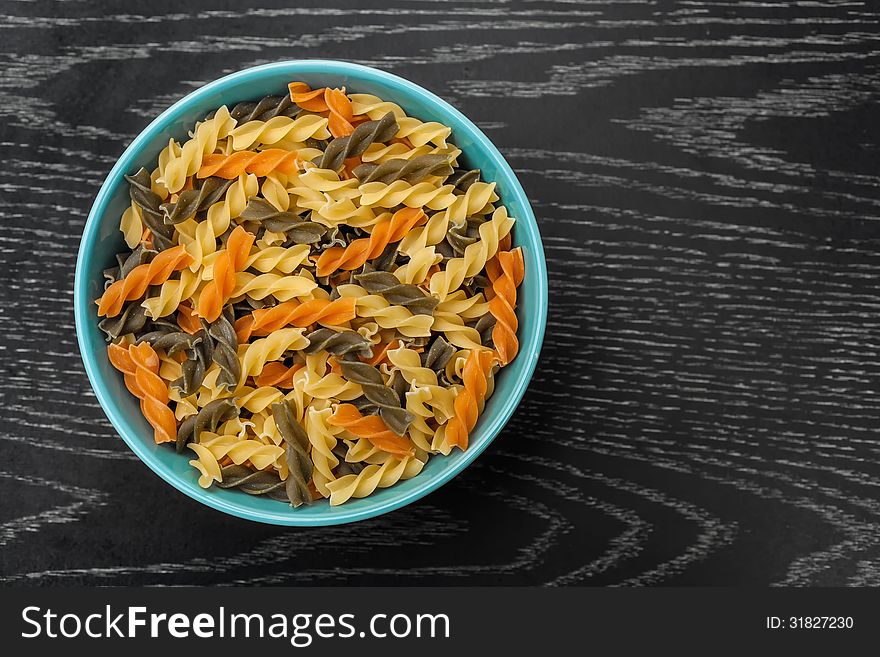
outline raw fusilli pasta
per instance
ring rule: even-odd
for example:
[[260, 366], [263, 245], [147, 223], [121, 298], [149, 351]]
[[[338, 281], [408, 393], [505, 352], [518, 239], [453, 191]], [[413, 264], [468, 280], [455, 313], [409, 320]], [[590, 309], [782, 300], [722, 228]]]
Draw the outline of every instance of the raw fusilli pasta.
[[118, 224], [126, 248], [104, 273], [104, 291], [96, 302], [110, 361], [138, 402], [157, 443], [173, 442], [179, 452], [191, 451], [194, 483], [277, 499], [296, 507], [323, 499], [336, 506], [419, 475], [427, 459], [468, 447], [499, 369], [517, 356], [517, 289], [526, 274], [524, 253], [510, 238], [514, 224], [491, 182], [458, 161], [467, 157], [452, 141], [450, 127], [408, 116], [400, 106], [372, 95], [292, 81], [287, 93], [221, 107], [196, 124], [186, 140], [168, 142], [152, 168], [127, 176], [131, 201]]

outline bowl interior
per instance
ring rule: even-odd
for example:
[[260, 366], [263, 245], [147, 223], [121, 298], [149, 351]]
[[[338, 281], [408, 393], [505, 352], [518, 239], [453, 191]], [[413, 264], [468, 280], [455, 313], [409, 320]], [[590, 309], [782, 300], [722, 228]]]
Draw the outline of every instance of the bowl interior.
[[[360, 520], [392, 510], [421, 497], [453, 477], [477, 456], [508, 421], [526, 388], [537, 361], [546, 321], [547, 295], [546, 269], [539, 232], [526, 196], [508, 165], [487, 138], [465, 117], [437, 97], [415, 85], [390, 74], [348, 63], [311, 60], [278, 63], [242, 71], [204, 86], [167, 110], [136, 138], [111, 171], [99, 193], [86, 224], [78, 258], [75, 288], [75, 314], [78, 338], [84, 363], [97, 397], [115, 428], [136, 454], [161, 477], [186, 494], [210, 506], [243, 518], [285, 525], [326, 525]], [[159, 153], [171, 137], [182, 141], [195, 123], [216, 107], [285, 92], [288, 81], [301, 80], [313, 86], [345, 86], [350, 92], [373, 94], [400, 105], [408, 114], [425, 121], [434, 120], [454, 128], [451, 139], [463, 152], [461, 160], [469, 167], [481, 169], [485, 180], [497, 182], [498, 195], [516, 220], [513, 241], [524, 249], [527, 275], [519, 292], [518, 309], [521, 350], [516, 360], [497, 374], [495, 392], [471, 437], [469, 450], [430, 459], [420, 476], [335, 508], [323, 501], [304, 508], [292, 509], [279, 502], [234, 491], [199, 488], [196, 471], [188, 464], [192, 454], [179, 455], [167, 446], [155, 446], [149, 425], [141, 415], [137, 401], [126, 391], [121, 375], [110, 365], [93, 301], [103, 292], [102, 271], [114, 263], [114, 255], [126, 248], [118, 228], [118, 220], [129, 203], [128, 187], [122, 177], [143, 167], [153, 170]]]

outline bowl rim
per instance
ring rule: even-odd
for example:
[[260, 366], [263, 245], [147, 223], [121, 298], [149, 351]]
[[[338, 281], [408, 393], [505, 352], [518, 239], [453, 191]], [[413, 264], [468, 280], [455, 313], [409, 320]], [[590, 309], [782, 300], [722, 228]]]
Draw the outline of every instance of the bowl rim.
[[[194, 90], [170, 106], [146, 126], [125, 149], [102, 183], [85, 223], [77, 255], [74, 283], [74, 314], [78, 348], [92, 389], [101, 407], [116, 431], [136, 456], [164, 481], [196, 501], [233, 516], [257, 522], [286, 526], [329, 526], [365, 520], [403, 507], [422, 498], [454, 478], [475, 460], [497, 436], [513, 414], [532, 379], [545, 334], [548, 305], [548, 283], [545, 257], [538, 225], [527, 196], [513, 170], [495, 146], [475, 124], [456, 108], [423, 87], [397, 75], [375, 68], [338, 60], [298, 59], [287, 60], [246, 68], [214, 80]], [[516, 221], [531, 224], [527, 244], [534, 253], [538, 268], [530, 274], [537, 281], [537, 296], [535, 307], [529, 306], [529, 311], [537, 314], [536, 333], [520, 343], [522, 348], [516, 359], [527, 359], [522, 375], [516, 379], [512, 393], [505, 399], [495, 399], [496, 408], [491, 423], [482, 427], [487, 439], [464, 452], [464, 458], [440, 471], [409, 492], [365, 508], [350, 510], [344, 505], [329, 508], [333, 512], [316, 516], [299, 515], [281, 504], [278, 512], [244, 508], [230, 503], [209, 489], [195, 489], [185, 485], [178, 475], [167, 470], [138, 437], [129, 435], [120, 410], [108, 396], [97, 363], [97, 355], [89, 352], [84, 332], [86, 324], [93, 321], [89, 313], [92, 299], [88, 298], [85, 264], [91, 245], [95, 240], [115, 182], [125, 174], [140, 151], [194, 102], [216, 92], [222, 93], [231, 85], [261, 78], [264, 74], [282, 72], [290, 73], [347, 75], [358, 79], [378, 81], [405, 96], [416, 96], [436, 106], [441, 113], [451, 116], [466, 128], [474, 143], [472, 147], [483, 151], [509, 183], [509, 194], [518, 198], [524, 210]]]

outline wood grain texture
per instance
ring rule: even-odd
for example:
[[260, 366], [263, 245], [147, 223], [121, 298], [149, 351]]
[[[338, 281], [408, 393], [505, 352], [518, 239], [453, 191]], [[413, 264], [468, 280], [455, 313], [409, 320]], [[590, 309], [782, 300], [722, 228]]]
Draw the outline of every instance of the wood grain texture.
[[[4, 376], [0, 377], [0, 576], [5, 584], [213, 584], [876, 585], [880, 584], [880, 297], [876, 274], [880, 261], [880, 122], [880, 11], [875, 3], [833, 0], [793, 2], [624, 1], [544, 2], [423, 1], [286, 3], [179, 2], [122, 3], [0, 1], [0, 348]], [[114, 434], [92, 394], [77, 353], [72, 314], [73, 269], [81, 228], [100, 183], [128, 142], [164, 107], [205, 82], [245, 66], [298, 57], [339, 58], [384, 68], [424, 85], [455, 104], [482, 127], [507, 156], [533, 201], [545, 242], [552, 291], [548, 332], [537, 375], [513, 420], [489, 450], [460, 477], [419, 503], [371, 522], [326, 529], [282, 529], [237, 521], [182, 496], [149, 472]]]

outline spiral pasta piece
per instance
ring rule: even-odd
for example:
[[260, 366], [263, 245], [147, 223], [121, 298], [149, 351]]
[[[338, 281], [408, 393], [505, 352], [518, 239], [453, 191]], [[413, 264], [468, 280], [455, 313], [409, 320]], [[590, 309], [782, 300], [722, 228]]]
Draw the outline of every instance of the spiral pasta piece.
[[272, 415], [283, 438], [286, 446], [285, 455], [289, 471], [286, 488], [291, 506], [297, 507], [312, 502], [312, 498], [308, 485], [313, 473], [313, 464], [309, 456], [309, 438], [297, 419], [295, 411], [291, 406], [290, 402], [280, 402], [272, 405]]
[[329, 130], [334, 138], [339, 138], [352, 134], [354, 127], [351, 122], [353, 121], [354, 115], [351, 102], [346, 95], [344, 89], [337, 89], [325, 88], [324, 97], [329, 113]]
[[[172, 390], [171, 398], [175, 400], [196, 393], [200, 387], [211, 359], [212, 345], [206, 333], [202, 330], [195, 336], [182, 331], [172, 330], [166, 333], [158, 331], [142, 335], [137, 339], [137, 343], [147, 341], [160, 355], [161, 364], [159, 373], [160, 377], [170, 382]], [[180, 355], [186, 359], [179, 363]]]
[[115, 317], [121, 312], [124, 302], [142, 297], [150, 285], [158, 285], [166, 281], [173, 272], [185, 268], [192, 260], [182, 247], [176, 247], [162, 252], [155, 257], [150, 263], [137, 266], [124, 278], [111, 284], [97, 301], [99, 316]]
[[436, 122], [423, 122], [417, 119], [411, 117], [399, 118], [398, 121], [399, 129], [396, 137], [400, 139], [407, 139], [414, 147], [422, 146], [430, 142], [439, 147], [445, 147], [447, 138], [451, 135], [451, 128], [440, 123]]
[[467, 449], [469, 434], [475, 426], [487, 391], [487, 376], [491, 367], [493, 356], [491, 352], [482, 349], [471, 351], [465, 364], [462, 378], [464, 386], [454, 403], [455, 415], [448, 423], [446, 427], [445, 438], [450, 445], [458, 447], [463, 450]]
[[510, 251], [503, 251], [498, 253], [493, 260], [487, 263], [487, 270], [495, 295], [489, 302], [489, 311], [497, 320], [492, 332], [492, 338], [501, 366], [507, 365], [518, 353], [518, 341], [516, 336], [518, 322], [515, 311], [517, 294], [517, 289], [524, 277], [524, 261], [521, 247]]
[[339, 326], [355, 318], [355, 300], [351, 298], [341, 298], [333, 301], [321, 299], [315, 299], [303, 302], [293, 300], [279, 304], [271, 308], [253, 311], [247, 332], [248, 336], [253, 335], [266, 335], [286, 326], [306, 327], [318, 323], [327, 326]]
[[285, 212], [290, 208], [291, 196], [287, 190], [287, 181], [288, 177], [283, 174], [276, 172], [272, 172], [266, 176], [261, 186], [260, 191], [267, 205], [274, 209], [277, 212]]
[[173, 412], [168, 405], [169, 399], [167, 384], [159, 377], [160, 358], [149, 343], [145, 342], [137, 345], [130, 345], [127, 350], [118, 345], [112, 345], [108, 352], [112, 364], [124, 374], [125, 382], [130, 392], [140, 399], [142, 413], [154, 430], [154, 439], [157, 444], [174, 441], [177, 433], [177, 423]]
[[[441, 453], [447, 456], [452, 450], [446, 439], [446, 427], [445, 422], [454, 415], [454, 399], [461, 387], [457, 386], [450, 388], [438, 386], [425, 386], [413, 385], [412, 389], [406, 393], [406, 407], [415, 417], [409, 431], [409, 436], [417, 448], [429, 454]], [[435, 420], [433, 424], [428, 425], [428, 420]]]
[[288, 95], [280, 96], [269, 95], [257, 101], [247, 101], [236, 104], [230, 112], [231, 116], [237, 121], [239, 125], [254, 121], [267, 121], [278, 116], [293, 118], [299, 113], [299, 109], [293, 102]]
[[323, 252], [317, 261], [317, 275], [325, 276], [339, 269], [348, 270], [356, 269], [364, 264], [368, 260], [378, 257], [390, 243], [399, 241], [415, 226], [425, 222], [428, 218], [420, 208], [403, 208], [385, 220], [378, 222], [373, 228], [369, 238], [356, 239], [346, 247], [332, 247]]
[[219, 318], [207, 327], [207, 334], [210, 339], [212, 347], [211, 359], [219, 369], [215, 382], [218, 389], [230, 389], [236, 386], [240, 378], [240, 364], [238, 358], [238, 346], [239, 342], [232, 321], [234, 313], [231, 307], [227, 306]]
[[263, 273], [277, 272], [285, 274], [290, 274], [306, 262], [310, 252], [309, 244], [297, 244], [290, 247], [273, 246], [260, 248], [250, 255], [245, 264], [245, 269], [252, 268]]
[[458, 290], [448, 295], [444, 301], [437, 304], [435, 310], [435, 314], [438, 313], [455, 315], [464, 320], [470, 320], [484, 316], [490, 310], [483, 294], [479, 293], [469, 297], [464, 290]]
[[205, 432], [202, 435], [198, 444], [206, 448], [217, 461], [227, 457], [238, 466], [247, 462], [251, 463], [256, 469], [261, 470], [272, 466], [284, 452], [283, 448], [272, 445], [267, 445], [255, 440], [243, 440], [235, 435], [219, 435]]
[[301, 164], [297, 152], [281, 149], [268, 149], [259, 152], [251, 151], [237, 151], [228, 155], [220, 154], [212, 154], [204, 156], [201, 166], [197, 173], [197, 178], [205, 178], [212, 176], [228, 179], [234, 179], [244, 173], [251, 173], [261, 178], [272, 172], [278, 172], [289, 175], [295, 172]]
[[371, 182], [360, 186], [360, 204], [386, 208], [392, 208], [400, 205], [404, 205], [410, 208], [421, 208], [425, 207], [435, 210], [441, 210], [447, 208], [455, 202], [456, 196], [451, 185], [444, 185], [439, 187], [427, 182], [422, 182], [412, 185], [402, 180], [398, 180], [388, 184], [377, 182]]
[[247, 386], [236, 389], [236, 401], [240, 407], [252, 413], [258, 413], [265, 410], [272, 404], [283, 398], [284, 394], [278, 389], [272, 386], [265, 386], [257, 388], [251, 388]]
[[[337, 173], [328, 169], [311, 168], [303, 173], [291, 177], [287, 186], [287, 191], [295, 200], [295, 207], [297, 211], [311, 210], [316, 214], [322, 216], [332, 209], [351, 208], [348, 212], [358, 212], [354, 202], [360, 194], [357, 188], [357, 180], [345, 180]], [[369, 208], [364, 209], [373, 216]], [[338, 223], [331, 220], [330, 225]], [[318, 220], [313, 215], [312, 220]]]
[[346, 323], [355, 317], [354, 302], [346, 300], [313, 299], [302, 302], [292, 300], [267, 308], [256, 310], [249, 315], [243, 316], [238, 319], [235, 326], [236, 333], [240, 341], [247, 341], [253, 336], [263, 336], [285, 326], [307, 327], [316, 323], [324, 323], [330, 326]]
[[108, 341], [113, 340], [130, 333], [140, 332], [145, 326], [147, 322], [145, 311], [136, 301], [128, 304], [120, 314], [112, 318], [105, 318], [98, 323], [99, 329], [107, 334]]
[[400, 481], [416, 476], [422, 469], [424, 464], [415, 457], [398, 458], [390, 457], [382, 465], [368, 465], [357, 475], [352, 474], [341, 477], [327, 484], [327, 488], [330, 492], [330, 506], [336, 506], [342, 504], [352, 498], [361, 498], [369, 496], [378, 488], [386, 488]]
[[362, 206], [356, 203], [359, 196], [356, 180], [343, 180], [337, 172], [321, 168], [310, 168], [306, 172], [291, 177], [287, 189], [291, 197], [295, 199], [294, 209], [299, 212], [311, 210], [311, 220], [332, 228], [344, 222], [353, 226], [370, 226], [378, 219], [375, 211], [368, 206]]
[[327, 128], [328, 119], [312, 114], [306, 114], [293, 119], [283, 116], [274, 117], [265, 122], [261, 121], [252, 121], [238, 125], [230, 134], [234, 150], [241, 151], [266, 145], [272, 146], [284, 140], [298, 143], [302, 143], [309, 139], [325, 140], [331, 136]]
[[[455, 414], [454, 404], [455, 400], [462, 390], [463, 386], [455, 384], [447, 386], [428, 386], [431, 395], [426, 404], [431, 408], [435, 420], [443, 427], [444, 423], [453, 418]], [[436, 443], [432, 443], [432, 450], [437, 450]], [[435, 434], [435, 440], [437, 439], [439, 434]]]
[[358, 157], [374, 142], [384, 142], [394, 137], [398, 130], [398, 126], [393, 114], [389, 113], [376, 120], [361, 123], [347, 136], [338, 138], [331, 141], [320, 160], [318, 166], [322, 169], [337, 171], [341, 169], [346, 159]]
[[375, 118], [390, 113], [397, 118], [403, 118], [407, 116], [404, 110], [398, 105], [392, 102], [383, 100], [375, 95], [367, 94], [350, 94], [349, 98], [351, 102], [355, 116], [365, 115], [371, 118]]
[[255, 236], [239, 226], [235, 228], [229, 238], [225, 251], [221, 252], [214, 264], [213, 279], [202, 292], [199, 299], [198, 310], [199, 316], [209, 322], [213, 322], [220, 316], [223, 306], [230, 297], [236, 286], [236, 273], [245, 267]]
[[142, 210], [133, 200], [123, 213], [120, 219], [119, 228], [125, 242], [129, 248], [134, 249], [140, 244], [145, 231], [142, 214]]
[[[160, 363], [158, 375], [166, 384], [170, 386], [173, 381], [181, 378], [182, 370], [182, 365], [176, 358], [160, 353], [159, 358]], [[179, 391], [173, 387], [169, 387], [169, 392], [169, 400], [175, 400], [181, 396], [175, 393]]]
[[447, 156], [426, 154], [409, 159], [390, 159], [378, 164], [365, 163], [355, 168], [352, 173], [363, 183], [376, 182], [388, 184], [396, 180], [402, 180], [411, 184], [417, 183], [430, 176], [439, 176], [444, 177], [452, 173], [453, 169]]
[[302, 108], [309, 111], [316, 112], [323, 112], [328, 110], [325, 98], [325, 88], [321, 88], [312, 90], [307, 83], [298, 81], [289, 83], [288, 88], [289, 96], [291, 100]]
[[347, 432], [340, 436], [345, 442], [345, 450], [336, 449], [343, 461], [342, 467], [338, 469], [337, 477], [359, 472], [366, 464], [376, 464], [380, 465], [388, 459], [389, 455], [373, 445], [368, 439], [355, 437], [351, 440], [352, 435]]
[[331, 228], [346, 224], [353, 227], [367, 227], [373, 225], [383, 215], [368, 206], [361, 206], [349, 199], [334, 199], [331, 195], [327, 194], [324, 202], [314, 203], [302, 199], [297, 203], [312, 210], [310, 220]]
[[[183, 187], [187, 177], [196, 174], [200, 169], [206, 156], [213, 153], [217, 146], [219, 140], [229, 135], [236, 123], [224, 105], [215, 114], [212, 118], [201, 123], [196, 128], [192, 138], [183, 145], [178, 154], [170, 156], [163, 167], [161, 154], [160, 157], [160, 179], [165, 188], [171, 193], [179, 192]], [[166, 151], [174, 150], [169, 146]]]
[[[242, 466], [231, 465], [222, 467], [218, 477], [222, 479], [216, 482], [217, 487], [225, 489], [234, 488], [251, 495], [262, 495], [279, 501], [288, 502], [289, 498], [286, 482], [280, 479], [276, 473], [264, 471], [255, 471]], [[198, 468], [197, 462], [189, 461]]]
[[379, 416], [363, 416], [353, 404], [339, 404], [334, 412], [327, 420], [329, 425], [343, 428], [353, 435], [364, 438], [376, 447], [390, 454], [406, 456], [413, 453], [411, 441], [407, 438], [401, 436], [390, 430], [384, 421]]
[[247, 438], [250, 434], [250, 430], [255, 424], [250, 420], [237, 417], [223, 423], [218, 426], [217, 435], [224, 435], [237, 437], [240, 440], [249, 439]]
[[279, 301], [286, 301], [296, 297], [302, 297], [307, 295], [317, 288], [317, 283], [309, 278], [299, 275], [287, 275], [271, 273], [256, 275], [246, 272], [239, 272], [236, 276], [234, 289], [231, 296], [235, 298], [246, 296], [257, 300], [261, 300], [271, 295]]
[[195, 314], [189, 302], [188, 301], [180, 304], [177, 309], [177, 325], [183, 330], [191, 334], [194, 334], [201, 330], [201, 323], [199, 319]]
[[368, 357], [371, 353], [371, 343], [369, 339], [356, 331], [346, 330], [336, 331], [326, 328], [322, 328], [311, 332], [306, 336], [310, 344], [303, 350], [308, 354], [315, 354], [325, 351], [338, 357], [349, 353]]
[[[419, 354], [411, 349], [401, 347], [388, 352], [388, 359], [391, 364], [410, 385], [410, 391], [406, 393], [406, 409], [415, 416], [414, 423], [418, 424], [415, 430], [421, 434], [421, 442], [413, 438], [417, 445], [426, 451], [437, 451], [437, 444], [442, 442], [442, 432], [428, 430], [425, 425], [419, 423], [418, 417], [428, 417], [426, 407], [430, 407], [429, 416], [433, 418], [441, 425], [454, 416], [454, 401], [460, 390], [459, 386], [444, 387], [438, 384], [437, 372], [423, 365]], [[431, 437], [430, 447], [426, 446], [429, 433]], [[414, 437], [412, 431], [409, 436]]]
[[337, 436], [343, 429], [329, 424], [329, 418], [332, 414], [330, 407], [321, 409], [311, 407], [306, 414], [305, 428], [311, 445], [311, 454], [314, 467], [313, 478], [317, 490], [323, 497], [330, 497], [330, 492], [327, 485], [336, 479], [334, 470], [339, 464], [339, 459], [333, 451], [338, 443]]
[[356, 198], [358, 194], [356, 181], [342, 179], [335, 170], [313, 167], [306, 171], [290, 178], [288, 191], [299, 196], [307, 196], [309, 192], [303, 190], [309, 190], [324, 193], [334, 194], [339, 198]]
[[379, 143], [371, 144], [360, 157], [363, 163], [380, 163], [395, 159], [409, 160], [426, 155], [444, 155], [451, 164], [455, 165], [462, 150], [448, 143], [445, 147], [436, 147], [429, 145], [414, 147], [403, 139], [386, 144]]

